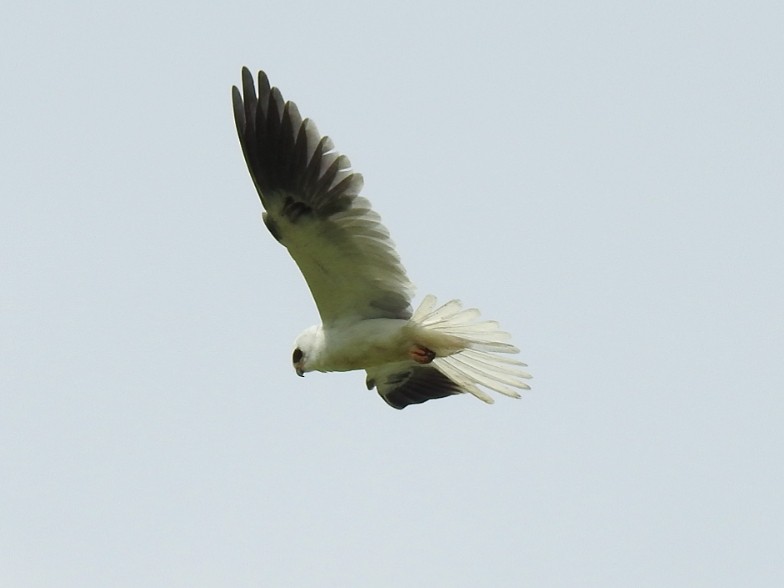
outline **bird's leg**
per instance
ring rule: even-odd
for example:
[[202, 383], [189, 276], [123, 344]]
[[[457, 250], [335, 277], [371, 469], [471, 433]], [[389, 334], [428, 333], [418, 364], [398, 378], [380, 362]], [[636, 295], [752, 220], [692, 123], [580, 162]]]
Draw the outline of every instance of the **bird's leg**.
[[409, 355], [411, 359], [420, 364], [427, 364], [432, 362], [436, 355], [433, 351], [423, 346], [418, 344], [414, 344], [409, 351]]

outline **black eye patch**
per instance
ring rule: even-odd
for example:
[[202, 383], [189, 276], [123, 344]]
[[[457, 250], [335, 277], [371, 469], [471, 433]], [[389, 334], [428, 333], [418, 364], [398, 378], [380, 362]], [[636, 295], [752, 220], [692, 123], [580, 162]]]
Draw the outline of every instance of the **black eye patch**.
[[296, 348], [293, 353], [292, 359], [292, 363], [297, 363], [301, 360], [303, 356], [303, 352], [298, 348]]

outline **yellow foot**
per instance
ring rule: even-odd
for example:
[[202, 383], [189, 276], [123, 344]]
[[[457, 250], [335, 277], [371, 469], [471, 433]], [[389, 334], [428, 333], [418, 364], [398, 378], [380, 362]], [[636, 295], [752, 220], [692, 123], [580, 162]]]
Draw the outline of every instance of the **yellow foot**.
[[409, 355], [411, 359], [418, 363], [423, 364], [427, 364], [432, 362], [436, 355], [433, 351], [423, 346], [418, 344], [414, 344], [409, 351]]

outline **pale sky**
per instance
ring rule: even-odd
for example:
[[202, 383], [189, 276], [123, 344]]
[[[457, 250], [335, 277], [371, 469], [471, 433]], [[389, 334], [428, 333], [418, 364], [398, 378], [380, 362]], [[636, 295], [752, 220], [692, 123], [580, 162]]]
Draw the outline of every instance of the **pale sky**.
[[[784, 5], [780, 2], [349, 3], [257, 2], [95, 4], [10, 2], [0, 22], [0, 153], [3, 161], [0, 236], [0, 585], [31, 587], [264, 587], [771, 586], [784, 584], [784, 302]], [[292, 341], [319, 316], [296, 266], [261, 224], [259, 203], [242, 157], [232, 120], [230, 92], [243, 65], [264, 71], [365, 175], [365, 194], [385, 220], [420, 297], [459, 298], [511, 332], [534, 377], [531, 392], [487, 406], [467, 394], [395, 411], [365, 387], [363, 373], [295, 375], [290, 363]]]

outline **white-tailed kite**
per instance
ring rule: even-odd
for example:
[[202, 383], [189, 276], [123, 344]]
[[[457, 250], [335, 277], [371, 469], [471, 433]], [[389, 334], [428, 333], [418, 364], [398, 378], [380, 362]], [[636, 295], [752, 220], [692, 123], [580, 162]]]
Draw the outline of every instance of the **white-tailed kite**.
[[495, 321], [480, 321], [478, 309], [466, 309], [455, 299], [437, 308], [436, 298], [429, 294], [412, 313], [412, 286], [384, 226], [366, 198], [361, 197], [362, 176], [352, 171], [349, 158], [336, 152], [329, 137], [321, 137], [314, 123], [301, 117], [294, 102], [285, 102], [278, 88], [271, 88], [265, 72], [258, 72], [258, 97], [251, 72], [242, 68], [242, 92], [233, 86], [234, 117], [245, 160], [264, 208], [263, 221], [276, 240], [286, 247], [306, 279], [323, 323], [305, 330], [296, 340], [292, 361], [296, 373], [366, 370], [368, 390], [374, 388], [389, 405], [397, 409], [434, 399], [467, 392], [490, 404], [493, 400], [482, 387], [519, 399], [518, 389], [529, 389], [523, 363], [503, 355], [519, 352]]

